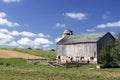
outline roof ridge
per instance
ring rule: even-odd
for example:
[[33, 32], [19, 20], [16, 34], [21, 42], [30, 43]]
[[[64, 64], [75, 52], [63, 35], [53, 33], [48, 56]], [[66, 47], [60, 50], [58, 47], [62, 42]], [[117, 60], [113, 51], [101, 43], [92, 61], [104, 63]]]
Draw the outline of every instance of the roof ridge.
[[98, 32], [96, 33], [84, 34], [74, 35], [70, 35], [65, 37], [56, 44], [65, 44], [74, 43], [87, 42], [96, 42], [108, 33], [110, 32]]

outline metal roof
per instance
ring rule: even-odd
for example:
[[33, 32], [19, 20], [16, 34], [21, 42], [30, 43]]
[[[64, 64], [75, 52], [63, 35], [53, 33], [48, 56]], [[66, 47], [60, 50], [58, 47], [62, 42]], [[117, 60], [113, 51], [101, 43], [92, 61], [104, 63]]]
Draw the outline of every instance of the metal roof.
[[97, 33], [84, 34], [76, 35], [70, 35], [66, 36], [57, 43], [58, 45], [67, 44], [73, 44], [78, 43], [91, 42], [96, 42], [108, 33], [110, 32], [99, 32]]

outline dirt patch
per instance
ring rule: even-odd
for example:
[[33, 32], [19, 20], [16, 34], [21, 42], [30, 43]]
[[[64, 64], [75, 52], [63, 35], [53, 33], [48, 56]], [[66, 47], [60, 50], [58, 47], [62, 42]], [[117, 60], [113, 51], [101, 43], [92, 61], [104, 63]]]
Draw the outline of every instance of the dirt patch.
[[0, 48], [0, 58], [18, 58], [31, 59], [41, 59], [43, 58], [38, 56], [27, 54], [28, 53], [23, 53], [15, 51], [5, 50], [1, 50]]

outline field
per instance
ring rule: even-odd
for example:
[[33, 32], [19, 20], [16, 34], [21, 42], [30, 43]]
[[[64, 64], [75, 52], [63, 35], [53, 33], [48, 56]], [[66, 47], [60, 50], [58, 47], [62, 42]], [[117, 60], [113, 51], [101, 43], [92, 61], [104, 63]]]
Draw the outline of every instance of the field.
[[[1, 58], [0, 61], [0, 80], [119, 80], [120, 78], [120, 70], [119, 68], [115, 68], [113, 69], [114, 68], [102, 69], [96, 69], [95, 66], [97, 65], [84, 65], [80, 67], [69, 68], [63, 67], [52, 67], [45, 65], [39, 65], [27, 64], [27, 60], [26, 59], [14, 58]], [[40, 52], [39, 55], [42, 55]], [[29, 50], [28, 51], [29, 53]]]
[[0, 58], [18, 58], [31, 59], [41, 59], [42, 57], [37, 56], [29, 54], [28, 54], [21, 52], [14, 51], [10, 50], [0, 50]]
[[42, 58], [49, 59], [56, 59], [56, 53], [54, 51], [50, 51], [36, 50], [25, 49], [11, 48], [1, 48], [0, 50], [14, 51], [18, 51], [17, 52], [30, 54], [36, 56], [38, 56]]

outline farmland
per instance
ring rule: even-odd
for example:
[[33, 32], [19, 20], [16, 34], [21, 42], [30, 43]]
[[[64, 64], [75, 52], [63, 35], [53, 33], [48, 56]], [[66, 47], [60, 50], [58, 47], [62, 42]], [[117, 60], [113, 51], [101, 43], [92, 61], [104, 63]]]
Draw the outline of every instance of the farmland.
[[[16, 58], [1, 58], [0, 61], [0, 80], [119, 80], [120, 78], [120, 69], [118, 68], [116, 68], [112, 69], [114, 68], [102, 69], [96, 69], [95, 66], [97, 65], [84, 65], [80, 67], [65, 68], [67, 67], [63, 66], [65, 67], [52, 67], [45, 65], [41, 65], [27, 64], [27, 60], [26, 59]], [[37, 56], [38, 51], [34, 50], [33, 49], [34, 55], [35, 53]], [[50, 55], [46, 53], [49, 57], [46, 56], [46, 58], [51, 58], [50, 57]], [[26, 54], [27, 52], [33, 51], [31, 50], [26, 50]], [[43, 54], [40, 53], [41, 51], [39, 53], [39, 57], [41, 54], [43, 58]], [[53, 58], [54, 58], [52, 53], [54, 52], [51, 52]], [[22, 50], [24, 51], [23, 48]], [[34, 52], [36, 51], [36, 53]], [[10, 50], [11, 52], [11, 49]]]

